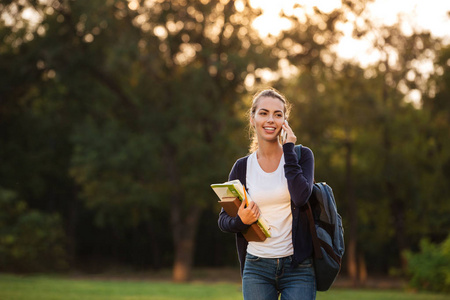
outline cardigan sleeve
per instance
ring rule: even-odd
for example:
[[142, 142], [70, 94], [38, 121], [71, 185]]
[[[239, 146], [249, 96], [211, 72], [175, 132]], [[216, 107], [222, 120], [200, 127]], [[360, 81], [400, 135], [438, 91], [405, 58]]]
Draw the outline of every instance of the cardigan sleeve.
[[[227, 214], [223, 208], [222, 208], [219, 215], [218, 224], [219, 227], [223, 232], [236, 233], [244, 231], [250, 227], [250, 225], [245, 225], [237, 214], [236, 217], [232, 217]], [[240, 179], [242, 183], [242, 181], [239, 177], [240, 173], [240, 169], [242, 164], [246, 162], [242, 160], [238, 160], [234, 165], [229, 175], [229, 180]]]
[[302, 146], [301, 158], [299, 163], [297, 155], [294, 150], [294, 143], [287, 143], [283, 145], [283, 149], [285, 158], [285, 173], [291, 198], [295, 206], [300, 207], [306, 204], [312, 192], [314, 180], [314, 159], [313, 152], [309, 148]]

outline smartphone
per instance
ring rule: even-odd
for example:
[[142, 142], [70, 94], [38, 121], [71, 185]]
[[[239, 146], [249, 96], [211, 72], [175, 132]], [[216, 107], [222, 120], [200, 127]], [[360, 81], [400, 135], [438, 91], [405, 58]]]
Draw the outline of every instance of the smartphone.
[[[286, 140], [287, 136], [287, 134], [283, 128], [280, 133], [280, 138], [281, 144], [284, 144]], [[284, 122], [287, 123], [287, 120]]]

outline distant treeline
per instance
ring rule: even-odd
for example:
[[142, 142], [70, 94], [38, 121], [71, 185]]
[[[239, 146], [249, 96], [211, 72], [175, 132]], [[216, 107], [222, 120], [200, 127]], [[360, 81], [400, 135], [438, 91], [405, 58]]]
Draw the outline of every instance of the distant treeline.
[[[450, 48], [426, 32], [402, 33], [400, 24], [379, 28], [366, 19], [355, 28], [355, 37], [369, 39], [381, 60], [367, 67], [342, 60], [333, 51], [349, 14], [363, 19], [364, 6], [358, 1], [344, 1], [342, 7], [330, 13], [305, 13], [303, 17], [286, 16], [294, 26], [277, 36], [260, 37], [251, 24], [259, 13], [247, 4], [238, 5], [233, 1], [134, 1], [55, 1], [0, 4], [4, 17], [0, 21], [0, 233], [0, 270], [21, 272], [78, 269], [96, 273], [121, 264], [137, 271], [173, 267], [175, 281], [188, 280], [192, 267], [238, 266], [233, 235], [221, 233], [217, 226], [218, 204], [209, 183], [225, 181], [235, 160], [248, 153], [247, 112], [251, 95], [259, 89], [272, 86], [283, 92], [293, 105], [290, 123], [300, 143], [311, 148], [315, 155], [317, 181], [325, 181], [333, 187], [345, 229], [346, 248], [343, 270], [356, 281], [363, 281], [370, 273], [401, 274], [408, 267], [404, 251], [416, 249], [424, 236], [438, 243], [445, 239], [450, 229]], [[23, 12], [37, 11], [39, 18], [25, 19]], [[423, 73], [425, 63], [434, 67]]]

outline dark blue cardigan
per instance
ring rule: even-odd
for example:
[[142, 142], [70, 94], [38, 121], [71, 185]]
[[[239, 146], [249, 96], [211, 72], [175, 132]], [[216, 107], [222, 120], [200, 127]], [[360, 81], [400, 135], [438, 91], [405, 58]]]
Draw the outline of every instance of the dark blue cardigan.
[[[293, 143], [285, 143], [283, 147], [285, 162], [284, 168], [289, 190], [291, 197], [291, 207], [293, 220], [292, 225], [292, 237], [294, 252], [293, 264], [297, 264], [301, 262], [312, 255], [313, 250], [311, 236], [309, 230], [305, 206], [312, 192], [314, 177], [314, 157], [312, 152], [309, 148], [302, 146], [301, 151], [301, 159], [299, 163]], [[219, 215], [218, 225], [222, 231], [227, 232], [236, 233], [236, 243], [241, 269], [241, 276], [243, 271], [247, 247], [248, 243], [243, 236], [241, 232], [247, 229], [249, 225], [244, 224], [238, 216], [232, 218], [222, 209]], [[239, 179], [243, 185], [246, 185], [246, 180], [247, 162], [248, 156], [237, 160], [232, 169], [229, 176], [229, 180]]]

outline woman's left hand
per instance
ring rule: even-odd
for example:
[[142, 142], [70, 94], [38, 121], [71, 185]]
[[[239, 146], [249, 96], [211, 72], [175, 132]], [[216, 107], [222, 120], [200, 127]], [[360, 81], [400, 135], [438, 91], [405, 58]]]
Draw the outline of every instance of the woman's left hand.
[[286, 119], [285, 121], [282, 126], [282, 127], [286, 134], [286, 138], [284, 141], [284, 143], [293, 143], [295, 144], [297, 140], [297, 138], [288, 123]]

